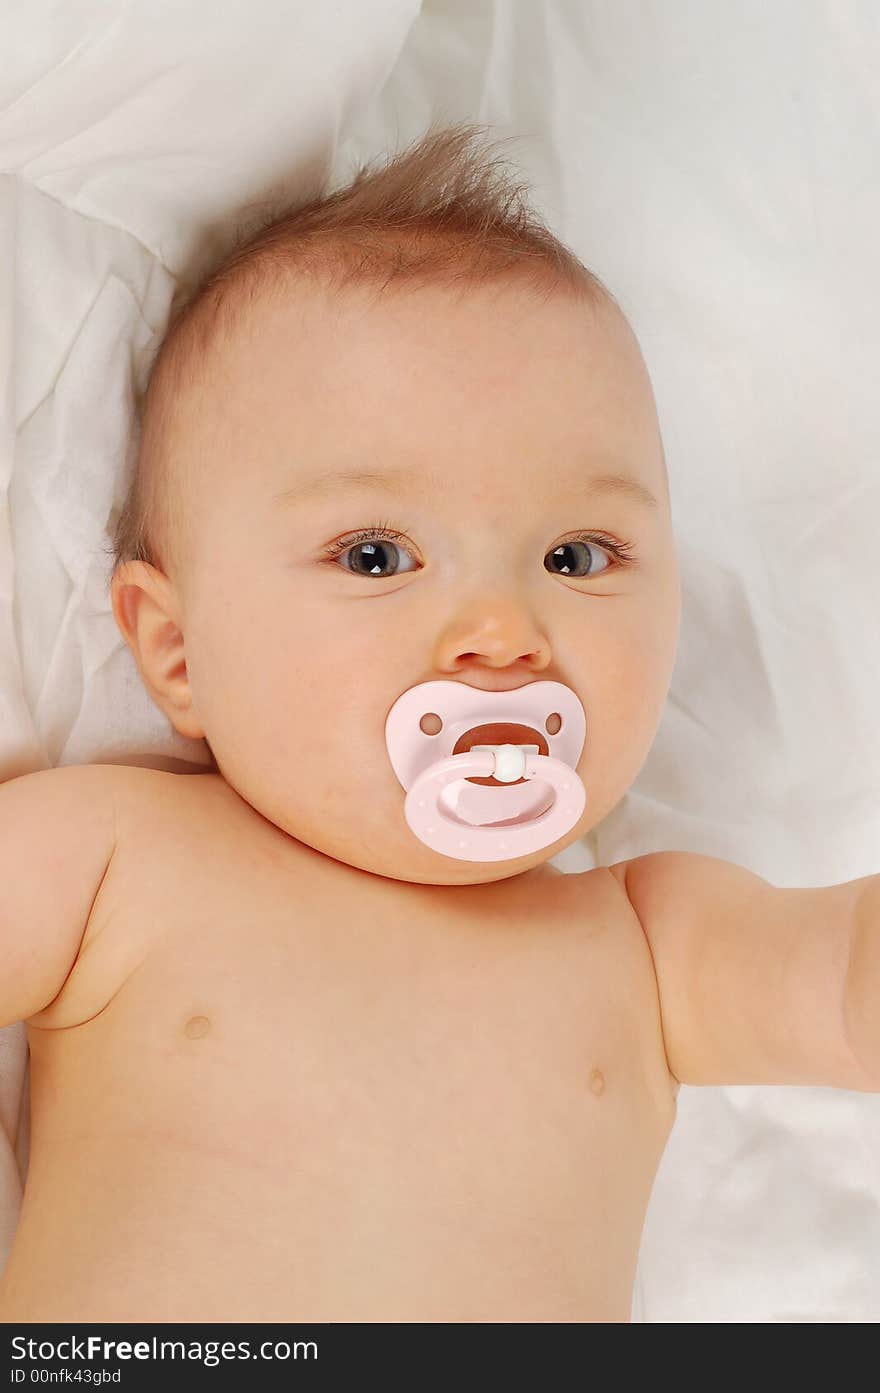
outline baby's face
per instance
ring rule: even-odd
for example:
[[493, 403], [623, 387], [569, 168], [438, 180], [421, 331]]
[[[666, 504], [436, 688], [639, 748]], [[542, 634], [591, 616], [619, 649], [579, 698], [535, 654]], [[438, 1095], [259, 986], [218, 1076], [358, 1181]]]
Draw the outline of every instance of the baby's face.
[[[191, 422], [194, 468], [186, 484], [189, 543], [185, 569], [175, 578], [193, 710], [226, 780], [255, 809], [297, 839], [345, 863], [395, 879], [438, 885], [475, 884], [530, 872], [605, 817], [631, 785], [653, 742], [671, 677], [679, 625], [680, 589], [654, 398], [637, 343], [624, 319], [610, 307], [598, 310], [558, 293], [543, 303], [521, 286], [454, 297], [440, 288], [387, 296], [375, 304], [360, 292], [333, 298], [310, 288], [281, 306], [258, 306], [249, 329], [220, 355]], [[572, 687], [585, 709], [588, 733], [577, 769], [587, 793], [583, 817], [562, 840], [525, 858], [492, 864], [451, 860], [419, 842], [404, 820], [404, 791], [389, 762], [384, 733], [389, 708], [413, 684], [448, 679], [495, 690], [547, 679]], [[653, 508], [625, 491], [590, 491], [594, 480], [611, 473], [624, 475], [656, 496]], [[634, 555], [624, 567], [608, 543], [625, 545]]]

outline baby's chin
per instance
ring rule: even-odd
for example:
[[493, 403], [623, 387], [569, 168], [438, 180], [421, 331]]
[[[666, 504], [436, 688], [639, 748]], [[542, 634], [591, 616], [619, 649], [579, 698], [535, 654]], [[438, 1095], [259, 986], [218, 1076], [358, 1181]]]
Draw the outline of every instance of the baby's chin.
[[309, 829], [308, 841], [300, 834], [299, 841], [321, 855], [357, 870], [398, 882], [429, 886], [469, 886], [496, 883], [516, 877], [528, 877], [529, 881], [562, 874], [548, 863], [583, 833], [577, 830], [555, 844], [526, 856], [495, 862], [465, 861], [443, 855], [422, 844], [409, 830], [399, 840], [389, 835], [385, 838], [368, 841], [333, 834], [328, 829], [325, 835], [316, 835], [315, 828]]
[[380, 797], [369, 802], [362, 820], [353, 820], [350, 801], [319, 797], [310, 807], [278, 795], [278, 789], [262, 788], [253, 783], [234, 790], [269, 822], [290, 837], [292, 854], [311, 856], [378, 877], [407, 884], [442, 887], [487, 885], [521, 877], [534, 881], [563, 873], [547, 864], [586, 833], [597, 819], [586, 814], [562, 837], [523, 856], [487, 861], [462, 859], [446, 855], [423, 842], [406, 823], [400, 798], [393, 805], [383, 804]]

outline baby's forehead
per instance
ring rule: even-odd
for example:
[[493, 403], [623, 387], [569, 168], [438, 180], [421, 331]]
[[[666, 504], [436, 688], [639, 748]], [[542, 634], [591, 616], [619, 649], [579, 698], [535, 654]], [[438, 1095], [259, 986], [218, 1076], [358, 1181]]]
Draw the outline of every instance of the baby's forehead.
[[415, 387], [441, 390], [450, 381], [464, 394], [504, 385], [495, 380], [495, 363], [530, 380], [538, 379], [544, 361], [580, 363], [593, 382], [641, 367], [638, 346], [624, 316], [612, 304], [600, 310], [566, 291], [542, 296], [526, 285], [464, 287], [455, 292], [444, 286], [426, 286], [379, 295], [374, 286], [335, 289], [314, 285], [296, 286], [283, 295], [264, 295], [227, 315], [204, 333], [197, 349], [206, 376], [210, 373], [222, 404], [251, 393], [268, 408], [284, 409], [286, 401], [305, 396], [307, 406], [348, 390], [360, 396], [368, 369], [371, 386], [382, 380], [382, 368], [397, 397]]
[[185, 444], [181, 453], [202, 463], [228, 456], [249, 462], [240, 481], [254, 480], [260, 460], [313, 450], [359, 430], [369, 452], [378, 447], [411, 456], [414, 445], [430, 456], [429, 433], [452, 445], [457, 434], [479, 430], [490, 446], [494, 437], [501, 446], [517, 412], [544, 421], [543, 430], [563, 445], [579, 428], [596, 434], [597, 407], [619, 401], [619, 415], [635, 416], [640, 392], [646, 414], [653, 416], [653, 400], [637, 343], [624, 317], [612, 307], [602, 315], [568, 294], [541, 296], [520, 286], [470, 288], [453, 294], [443, 286], [381, 296], [372, 287], [343, 290], [295, 285], [286, 295], [260, 296], [204, 325], [190, 345], [198, 360], [169, 383]]

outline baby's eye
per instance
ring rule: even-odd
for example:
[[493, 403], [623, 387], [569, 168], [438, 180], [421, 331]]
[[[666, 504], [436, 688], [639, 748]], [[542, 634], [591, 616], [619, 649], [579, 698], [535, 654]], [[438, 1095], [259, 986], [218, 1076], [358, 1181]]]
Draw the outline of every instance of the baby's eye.
[[583, 537], [573, 539], [561, 544], [548, 553], [544, 563], [546, 569], [552, 573], [577, 578], [585, 578], [604, 573], [608, 569], [607, 565], [598, 569], [592, 558], [604, 554], [614, 553], [620, 556], [620, 548], [610, 543], [605, 547], [600, 547], [594, 540]]
[[347, 538], [333, 545], [329, 552], [331, 559], [351, 555], [353, 564], [344, 564], [343, 568], [356, 575], [378, 578], [388, 578], [406, 571], [400, 569], [399, 560], [400, 556], [408, 556], [415, 563], [411, 552], [392, 540], [374, 533], [365, 533], [360, 535], [367, 540]]

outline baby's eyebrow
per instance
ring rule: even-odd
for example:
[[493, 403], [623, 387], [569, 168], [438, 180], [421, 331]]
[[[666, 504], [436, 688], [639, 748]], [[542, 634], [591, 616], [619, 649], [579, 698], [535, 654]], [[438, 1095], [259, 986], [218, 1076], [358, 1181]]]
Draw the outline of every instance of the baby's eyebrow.
[[[415, 483], [425, 490], [441, 491], [445, 484], [429, 471], [402, 467], [389, 468], [380, 473], [356, 468], [325, 470], [321, 474], [301, 479], [290, 487], [273, 496], [273, 503], [298, 502], [342, 490], [383, 491], [399, 498]], [[569, 481], [568, 487], [575, 489], [581, 488], [586, 494], [616, 493], [649, 508], [657, 509], [659, 505], [656, 498], [646, 487], [630, 476], [612, 472], [597, 477], [584, 474]], [[561, 490], [564, 486], [558, 480], [554, 482], [554, 490]]]
[[428, 471], [397, 467], [389, 468], [381, 473], [357, 468], [341, 468], [324, 470], [321, 474], [302, 478], [289, 488], [273, 496], [273, 502], [299, 501], [342, 490], [382, 490], [396, 497], [400, 496], [415, 483], [427, 490], [436, 490], [441, 486], [435, 475]]

